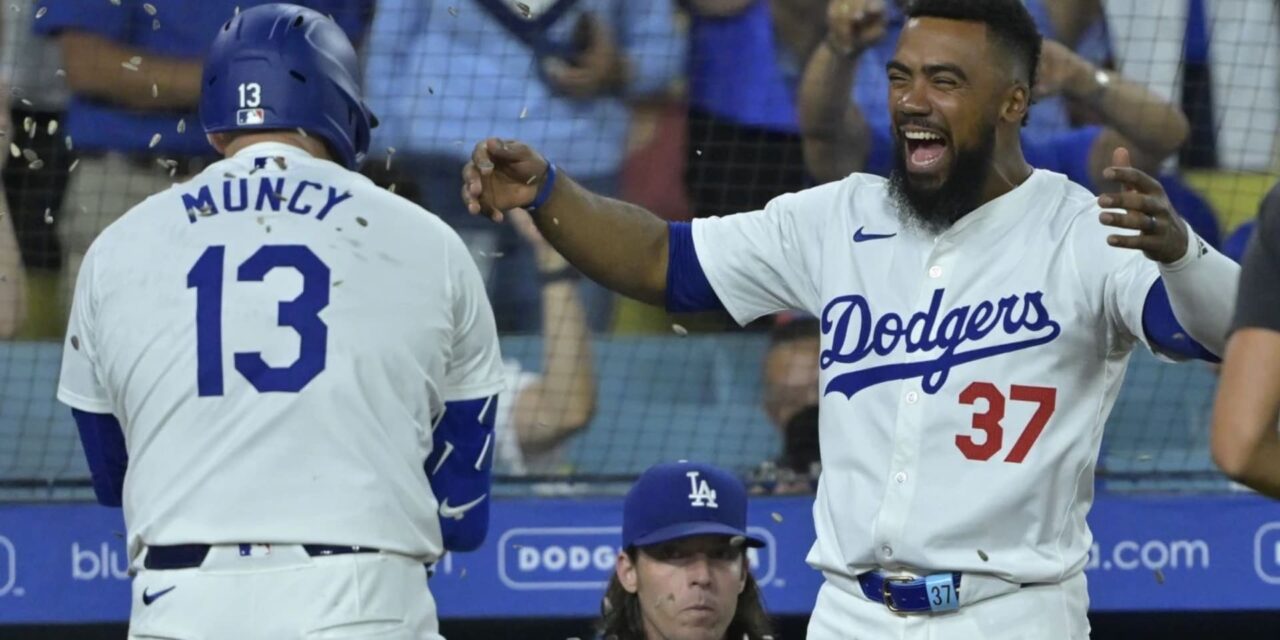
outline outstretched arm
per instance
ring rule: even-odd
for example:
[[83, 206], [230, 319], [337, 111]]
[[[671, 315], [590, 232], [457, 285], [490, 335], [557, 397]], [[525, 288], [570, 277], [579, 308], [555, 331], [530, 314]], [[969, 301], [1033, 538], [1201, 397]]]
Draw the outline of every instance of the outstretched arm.
[[476, 145], [470, 162], [464, 167], [462, 197], [471, 213], [502, 221], [505, 210], [536, 207], [534, 217], [540, 232], [555, 249], [590, 278], [613, 290], [646, 303], [662, 306], [665, 300], [668, 253], [668, 227], [665, 222], [644, 208], [590, 192], [561, 172], [554, 170], [548, 161], [527, 145], [516, 141], [491, 138]]
[[851, 96], [858, 57], [863, 50], [885, 36], [886, 27], [883, 0], [832, 0], [828, 6], [827, 19], [828, 33], [822, 44], [815, 48], [806, 66], [799, 93], [798, 107], [806, 169], [821, 183], [840, 179], [863, 168], [870, 148], [870, 132], [866, 122]]
[[[1115, 247], [1142, 251], [1147, 258], [1158, 263], [1162, 281], [1167, 291], [1167, 302], [1176, 320], [1192, 338], [1214, 355], [1224, 354], [1240, 270], [1239, 266], [1198, 238], [1174, 209], [1159, 182], [1145, 173], [1132, 167], [1127, 150], [1121, 147], [1114, 152], [1113, 166], [1105, 170], [1105, 177], [1122, 185], [1122, 192], [1103, 194], [1097, 202], [1108, 210], [1099, 214], [1103, 225], [1139, 232], [1135, 234], [1116, 234], [1108, 237], [1108, 244]], [[1181, 354], [1179, 344], [1162, 344], [1157, 336], [1150, 336], [1155, 344]], [[1143, 315], [1147, 321], [1156, 310], [1145, 308]]]

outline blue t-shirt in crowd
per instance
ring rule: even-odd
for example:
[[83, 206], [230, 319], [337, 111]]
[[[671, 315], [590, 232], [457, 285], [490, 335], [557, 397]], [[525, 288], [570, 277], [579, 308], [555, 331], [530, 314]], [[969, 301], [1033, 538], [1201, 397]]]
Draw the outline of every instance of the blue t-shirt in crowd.
[[575, 27], [586, 13], [594, 16], [613, 33], [629, 64], [630, 74], [625, 96], [607, 95], [578, 99], [549, 86], [538, 69], [540, 55], [475, 1], [460, 3], [452, 0], [381, 0], [370, 33], [365, 77], [369, 104], [384, 124], [375, 130], [371, 154], [378, 155], [393, 147], [400, 153], [453, 158], [460, 165], [476, 141], [495, 135], [525, 141], [556, 162], [557, 166], [578, 178], [616, 176], [625, 157], [630, 118], [626, 97], [642, 97], [664, 91], [681, 74], [687, 42], [676, 30], [672, 0], [579, 0], [558, 16], [549, 10], [540, 17], [553, 16], [549, 24], [534, 23], [538, 37], [558, 45], [573, 43]]
[[[259, 0], [147, 0], [121, 0], [117, 3], [104, 0], [38, 0], [37, 12], [45, 12], [32, 23], [36, 33], [52, 37], [65, 30], [83, 31], [138, 50], [144, 67], [148, 55], [193, 59], [202, 59], [218, 29], [239, 10], [267, 3]], [[68, 105], [65, 126], [76, 150], [87, 151], [149, 152], [166, 156], [206, 156], [214, 153], [200, 125], [196, 104], [187, 110], [163, 111], [138, 111], [74, 93]], [[373, 0], [294, 0], [294, 2], [332, 16], [354, 41], [360, 41], [372, 10]], [[149, 147], [155, 134], [161, 135], [154, 148]], [[180, 121], [185, 121], [184, 131], [178, 131]]]
[[690, 102], [697, 108], [737, 124], [788, 133], [799, 133], [796, 97], [800, 71], [795, 64], [785, 65], [775, 39], [773, 21], [768, 0], [754, 0], [741, 14], [725, 17], [710, 17], [694, 14], [690, 28], [689, 73]]

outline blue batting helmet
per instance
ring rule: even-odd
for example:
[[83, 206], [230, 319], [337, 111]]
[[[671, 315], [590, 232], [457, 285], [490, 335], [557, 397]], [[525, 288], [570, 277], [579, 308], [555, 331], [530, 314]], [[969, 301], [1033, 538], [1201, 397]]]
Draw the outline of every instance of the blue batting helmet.
[[213, 41], [204, 64], [200, 113], [205, 133], [247, 130], [301, 129], [326, 141], [336, 160], [352, 170], [363, 160], [370, 143], [370, 130], [378, 123], [361, 98], [358, 86], [358, 64], [355, 50], [343, 30], [328, 16], [300, 6], [280, 3], [260, 5], [240, 12], [225, 23]]

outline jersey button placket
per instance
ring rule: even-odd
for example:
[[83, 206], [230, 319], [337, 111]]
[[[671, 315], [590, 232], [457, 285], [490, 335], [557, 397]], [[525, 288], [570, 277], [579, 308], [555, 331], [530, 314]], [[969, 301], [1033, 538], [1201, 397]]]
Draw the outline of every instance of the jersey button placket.
[[910, 512], [914, 495], [914, 487], [905, 481], [918, 459], [921, 434], [922, 407], [924, 395], [920, 389], [918, 379], [902, 381], [899, 393], [900, 400], [892, 455], [890, 460], [889, 475], [885, 480], [884, 501], [881, 506], [876, 529], [880, 563], [889, 563], [894, 557], [893, 545], [902, 539], [906, 522], [906, 515]]

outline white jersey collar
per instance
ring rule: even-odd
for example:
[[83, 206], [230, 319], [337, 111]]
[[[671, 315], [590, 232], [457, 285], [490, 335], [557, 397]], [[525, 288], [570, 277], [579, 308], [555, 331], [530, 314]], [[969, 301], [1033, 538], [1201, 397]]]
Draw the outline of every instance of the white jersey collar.
[[971, 233], [979, 233], [1004, 225], [1003, 220], [1011, 216], [1025, 215], [1039, 209], [1029, 206], [1029, 201], [1034, 197], [1046, 202], [1058, 195], [1050, 193], [1052, 172], [1036, 169], [1025, 181], [1009, 192], [984, 204], [962, 218], [941, 234], [939, 238], [952, 238]]
[[287, 157], [319, 159], [302, 148], [286, 143], [271, 141], [255, 143], [243, 148], [234, 154], [231, 158], [237, 158], [253, 156], [276, 155], [282, 155]]

